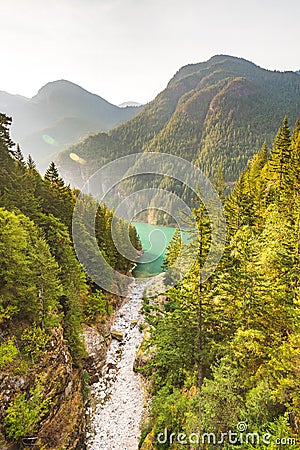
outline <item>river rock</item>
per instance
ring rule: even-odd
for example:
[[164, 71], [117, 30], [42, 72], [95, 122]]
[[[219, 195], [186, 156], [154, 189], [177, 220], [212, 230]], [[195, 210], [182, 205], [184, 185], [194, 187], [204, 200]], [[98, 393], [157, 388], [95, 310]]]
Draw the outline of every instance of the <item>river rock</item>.
[[136, 319], [134, 320], [132, 320], [131, 323], [131, 328], [133, 328], [138, 324], [138, 320]]
[[119, 341], [123, 341], [124, 337], [124, 333], [116, 330], [112, 330], [111, 332], [111, 336]]

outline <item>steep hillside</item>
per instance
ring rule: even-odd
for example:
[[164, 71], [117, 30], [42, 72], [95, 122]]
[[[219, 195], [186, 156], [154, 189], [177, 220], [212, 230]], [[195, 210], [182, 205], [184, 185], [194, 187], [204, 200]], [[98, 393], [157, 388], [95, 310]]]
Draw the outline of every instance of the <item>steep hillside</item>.
[[[1, 450], [17, 450], [34, 444], [34, 448], [53, 450], [63, 449], [84, 450], [85, 419], [84, 408], [88, 395], [89, 378], [94, 379], [104, 358], [106, 329], [111, 320], [113, 311], [120, 299], [99, 289], [86, 274], [76, 257], [71, 234], [73, 209], [79, 192], [66, 186], [52, 162], [43, 179], [36, 170], [32, 159], [25, 163], [20, 151], [15, 151], [9, 135], [10, 118], [0, 113], [0, 446]], [[113, 213], [104, 206], [98, 207], [90, 197], [82, 197], [81, 206], [85, 216], [90, 213], [93, 206], [97, 207], [95, 230], [97, 241], [111, 267], [123, 273], [128, 273], [133, 267], [133, 263], [118, 253], [111, 232]], [[94, 259], [98, 250], [93, 247], [86, 225], [77, 218], [75, 226], [80, 229], [86, 262]], [[93, 344], [98, 347], [96, 357], [89, 353], [89, 341], [86, 349], [83, 333], [86, 329], [93, 338]], [[123, 239], [124, 232], [128, 230], [128, 223], [118, 218], [116, 235], [119, 243]], [[130, 226], [129, 231], [132, 244], [140, 249], [139, 241], [134, 227]], [[138, 253], [134, 250], [133, 260]]]
[[[169, 152], [200, 163], [203, 169], [211, 175], [215, 173], [219, 166], [223, 166], [227, 180], [235, 180], [247, 161], [261, 146], [265, 139], [270, 145], [282, 120], [283, 110], [288, 116], [292, 124], [300, 114], [300, 78], [296, 73], [271, 71], [265, 70], [246, 60], [229, 56], [218, 55], [203, 63], [188, 65], [178, 71], [165, 89], [134, 118], [125, 124], [114, 129], [109, 133], [101, 133], [91, 137], [73, 146], [60, 154], [57, 161], [65, 176], [74, 183], [80, 185], [83, 178], [107, 161], [126, 154], [140, 151]], [[69, 154], [74, 152], [87, 162], [80, 167], [70, 159]]]
[[130, 119], [140, 110], [136, 107], [130, 107], [121, 108], [111, 104], [102, 98], [85, 90], [77, 85], [65, 80], [59, 80], [47, 84], [39, 90], [38, 94], [31, 99], [20, 96], [9, 94], [5, 92], [0, 92], [0, 111], [13, 117], [12, 134], [13, 139], [21, 145], [24, 154], [31, 154], [40, 168], [44, 169], [60, 150], [84, 137], [100, 131], [106, 131]]
[[[227, 239], [221, 260], [209, 279], [201, 284], [201, 272], [210, 252], [212, 230], [208, 212], [200, 202], [193, 211], [199, 235], [187, 244], [182, 244], [180, 233], [175, 233], [167, 249], [165, 266], [176, 275], [181, 268], [183, 259], [177, 258], [180, 252], [187, 256], [194, 246], [198, 245], [197, 261], [185, 279], [169, 290], [165, 296], [149, 299], [145, 294], [143, 307], [148, 325], [148, 331], [136, 358], [135, 369], [148, 377], [151, 395], [149, 418], [144, 424], [139, 446], [140, 450], [173, 449], [246, 450], [276, 448], [277, 443], [289, 443], [285, 448], [299, 450], [300, 426], [300, 393], [299, 376], [300, 354], [299, 278], [300, 174], [300, 134], [299, 121], [292, 131], [284, 118], [269, 155], [265, 145], [248, 163], [231, 193], [224, 201], [227, 229]], [[223, 440], [223, 434], [231, 436], [227, 441]], [[165, 275], [165, 283], [169, 283], [170, 277]], [[256, 439], [246, 440], [255, 434]], [[227, 429], [230, 433], [219, 433]], [[235, 436], [232, 441], [231, 430]]]

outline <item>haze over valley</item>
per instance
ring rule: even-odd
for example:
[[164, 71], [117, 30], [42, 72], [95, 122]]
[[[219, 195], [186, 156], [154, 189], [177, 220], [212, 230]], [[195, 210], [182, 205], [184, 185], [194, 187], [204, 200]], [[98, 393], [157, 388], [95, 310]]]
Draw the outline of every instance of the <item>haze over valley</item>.
[[70, 81], [62, 80], [46, 83], [35, 96], [29, 98], [0, 91], [0, 110], [14, 118], [11, 129], [12, 139], [19, 144], [26, 158], [30, 153], [36, 162], [38, 167], [44, 172], [50, 162], [56, 158], [57, 154], [65, 148], [85, 137], [100, 131], [106, 131], [128, 120], [138, 113], [140, 107], [135, 106], [120, 107], [113, 105], [97, 95], [91, 93]]

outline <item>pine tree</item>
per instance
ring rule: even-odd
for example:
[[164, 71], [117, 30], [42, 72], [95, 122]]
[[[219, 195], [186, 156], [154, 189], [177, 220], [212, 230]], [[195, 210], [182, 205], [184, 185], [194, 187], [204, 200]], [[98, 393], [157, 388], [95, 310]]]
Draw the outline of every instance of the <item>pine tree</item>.
[[197, 380], [198, 388], [201, 389], [204, 377], [205, 358], [204, 357], [205, 352], [204, 350], [205, 332], [204, 328], [206, 300], [206, 294], [209, 288], [209, 281], [203, 282], [202, 277], [203, 268], [208, 254], [210, 244], [211, 232], [210, 220], [209, 219], [208, 212], [202, 201], [198, 208], [193, 208], [193, 213], [197, 226], [197, 231], [194, 237], [192, 233], [191, 241], [189, 245], [197, 247], [197, 260], [193, 270], [193, 286], [191, 296], [191, 300], [196, 309], [197, 333]]
[[12, 118], [11, 118], [6, 115], [2, 113], [0, 113], [0, 146], [4, 147], [9, 150], [15, 145], [13, 141], [10, 139], [9, 130], [10, 127], [12, 122]]
[[262, 146], [259, 152], [252, 158], [249, 170], [249, 175], [252, 182], [255, 182], [256, 178], [260, 176], [261, 172], [261, 171], [265, 165], [268, 159], [268, 147], [266, 141], [265, 141]]
[[36, 169], [36, 164], [30, 154], [28, 156], [27, 162], [27, 166], [29, 170]]
[[16, 150], [10, 152], [15, 160], [22, 166], [25, 166], [25, 163], [23, 154], [20, 148], [19, 144], [17, 144]]
[[54, 162], [51, 162], [49, 167], [46, 172], [44, 177], [43, 196], [44, 203], [43, 204], [43, 211], [48, 214], [52, 214], [60, 218], [62, 222], [66, 224], [70, 233], [72, 226], [72, 219], [73, 209], [75, 201], [72, 191], [69, 185], [66, 186], [63, 179], [60, 176], [57, 168]]
[[[292, 166], [291, 175], [293, 191], [293, 202], [292, 202], [294, 210], [294, 215], [299, 222], [300, 206], [300, 133], [299, 124], [298, 120], [293, 131], [293, 135], [292, 139], [291, 148]], [[290, 201], [292, 200], [290, 197]]]
[[65, 184], [63, 180], [60, 176], [57, 168], [54, 162], [51, 162], [45, 174], [44, 179], [49, 182], [51, 183], [51, 185], [61, 189], [65, 187]]
[[176, 261], [182, 249], [183, 244], [180, 231], [177, 227], [172, 237], [168, 246], [167, 247], [165, 256], [164, 261], [162, 267], [165, 272], [167, 272], [164, 277], [164, 282], [166, 286], [173, 286], [180, 278], [179, 274], [180, 274], [181, 267], [178, 267], [178, 263], [176, 266]]
[[284, 117], [283, 123], [278, 132], [276, 136], [271, 154], [271, 160], [270, 160], [272, 171], [275, 172], [278, 178], [278, 185], [280, 189], [283, 183], [288, 183], [289, 165], [291, 157], [291, 152], [290, 148], [291, 142], [291, 135], [290, 130], [288, 124], [288, 118]]
[[259, 259], [261, 273], [265, 276], [265, 290], [264, 294], [265, 308], [265, 320], [269, 322], [267, 328], [269, 333], [273, 332], [273, 340], [278, 335], [280, 340], [290, 333], [299, 317], [296, 299], [298, 295], [297, 286], [299, 275], [299, 263], [297, 231], [287, 215], [276, 205], [271, 205], [268, 209], [266, 223], [260, 238], [261, 244]]
[[39, 235], [39, 231], [33, 223], [25, 215], [12, 213], [0, 208], [0, 225], [1, 229], [0, 240], [0, 311], [10, 311], [22, 320], [27, 320], [31, 322], [38, 320], [44, 327], [49, 324], [57, 313], [58, 299], [61, 293], [58, 277], [58, 265], [50, 253], [49, 246]]
[[247, 171], [242, 174], [238, 180], [234, 189], [227, 200], [225, 206], [227, 225], [230, 234], [234, 235], [237, 230], [242, 226], [251, 224], [252, 222], [253, 205], [254, 199], [250, 194], [249, 190], [247, 187], [247, 183], [249, 175], [249, 168]]

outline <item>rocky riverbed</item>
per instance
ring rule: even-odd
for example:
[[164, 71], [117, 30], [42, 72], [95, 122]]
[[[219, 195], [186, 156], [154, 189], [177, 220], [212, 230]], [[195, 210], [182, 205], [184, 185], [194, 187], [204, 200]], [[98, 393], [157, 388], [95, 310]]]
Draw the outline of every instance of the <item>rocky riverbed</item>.
[[107, 354], [106, 363], [103, 368], [101, 380], [93, 385], [91, 394], [92, 404], [88, 411], [90, 424], [86, 439], [88, 450], [137, 450], [141, 422], [145, 409], [145, 396], [141, 376], [133, 371], [133, 366], [137, 350], [142, 340], [143, 336], [139, 326], [142, 322], [141, 310], [143, 293], [148, 284], [137, 284], [134, 281], [127, 300], [116, 314], [111, 330], [113, 338]]

